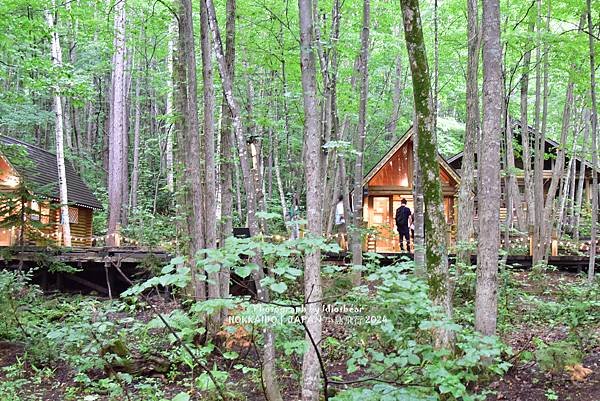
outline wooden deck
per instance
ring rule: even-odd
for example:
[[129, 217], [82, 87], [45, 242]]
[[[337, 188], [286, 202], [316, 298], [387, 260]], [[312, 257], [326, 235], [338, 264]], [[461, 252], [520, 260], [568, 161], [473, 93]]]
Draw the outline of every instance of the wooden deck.
[[[587, 271], [589, 262], [589, 256], [564, 255], [562, 256], [550, 256], [548, 263], [563, 271], [578, 272]], [[506, 261], [507, 265], [516, 268], [528, 269], [532, 267], [532, 257], [528, 255], [509, 255]], [[380, 253], [381, 257], [380, 264], [388, 265], [400, 261], [408, 259], [412, 260], [414, 255], [410, 253]], [[324, 256], [325, 262], [337, 264], [346, 264], [351, 263], [351, 255], [346, 251], [341, 253], [330, 253]], [[471, 263], [477, 264], [477, 256], [472, 254]], [[597, 258], [596, 263], [596, 272], [600, 267], [600, 262]], [[455, 255], [449, 255], [450, 261], [454, 261]]]
[[28, 246], [21, 252], [18, 247], [8, 248], [3, 248], [12, 250], [9, 257], [5, 254], [0, 254], [0, 262], [10, 263], [11, 261], [20, 260], [31, 262], [40, 260], [40, 254], [50, 257], [65, 263], [104, 263], [108, 261], [119, 261], [122, 263], [139, 263], [149, 258], [154, 258], [159, 261], [164, 262], [169, 260], [169, 256], [165, 250], [161, 248], [137, 247], [130, 247], [126, 246], [118, 247], [86, 247], [66, 249], [56, 249]]
[[[153, 271], [159, 271], [159, 268], [170, 260], [171, 256], [163, 248], [133, 247], [122, 247], [90, 247], [66, 249], [27, 247], [22, 251], [18, 248], [4, 248], [0, 255], [0, 269], [4, 267], [15, 269], [20, 265], [25, 269], [31, 269], [33, 282], [40, 285], [44, 291], [88, 292], [93, 291], [104, 296], [112, 297], [119, 294], [129, 287], [132, 281], [151, 277]], [[60, 268], [52, 268], [57, 261], [78, 270], [73, 272], [67, 272]]]
[[[5, 248], [0, 251], [0, 268], [15, 268], [21, 264], [25, 269], [32, 268], [33, 281], [38, 284], [46, 291], [59, 291], [88, 293], [93, 292], [113, 298], [131, 286], [132, 282], [149, 278], [170, 260], [171, 256], [163, 248], [131, 247], [100, 247], [74, 248], [69, 250], [28, 247], [21, 251], [15, 248]], [[585, 256], [551, 256], [548, 264], [555, 266], [560, 270], [577, 273], [587, 271], [589, 258]], [[507, 260], [508, 265], [516, 269], [531, 269], [532, 257], [525, 255], [510, 255]], [[341, 253], [331, 253], [324, 255], [324, 262], [342, 265], [351, 264], [351, 255], [347, 252]], [[381, 255], [380, 263], [386, 265], [413, 258], [413, 254], [405, 253], [387, 253]], [[52, 268], [53, 262], [61, 262], [78, 270], [71, 272]], [[472, 263], [476, 264], [476, 255], [472, 255]], [[600, 271], [600, 264], [597, 260], [596, 267]], [[450, 259], [454, 260], [454, 255], [450, 255]]]

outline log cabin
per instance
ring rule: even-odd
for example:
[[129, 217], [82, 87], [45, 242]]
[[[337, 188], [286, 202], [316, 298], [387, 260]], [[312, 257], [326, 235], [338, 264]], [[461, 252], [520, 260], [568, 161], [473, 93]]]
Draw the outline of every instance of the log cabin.
[[[0, 192], [6, 194], [13, 193], [22, 186], [30, 195], [23, 210], [27, 211], [24, 218], [30, 222], [34, 221], [38, 223], [34, 229], [32, 224], [23, 224], [19, 227], [0, 226], [0, 246], [12, 246], [20, 242], [20, 227], [32, 227], [24, 230], [36, 231], [23, 233], [27, 245], [62, 245], [62, 232], [60, 224], [60, 203], [58, 183], [58, 172], [56, 155], [45, 150], [17, 139], [0, 135]], [[75, 171], [71, 164], [67, 161], [65, 165], [68, 192], [69, 218], [73, 247], [90, 246], [92, 242], [92, 221], [94, 211], [102, 209], [102, 206], [89, 188]], [[0, 220], [7, 220], [5, 215]]]
[[[392, 253], [399, 252], [399, 237], [395, 225], [395, 211], [399, 207], [402, 198], [407, 199], [407, 206], [414, 212], [413, 187], [413, 130], [411, 126], [405, 133], [373, 167], [365, 176], [363, 180], [363, 219], [368, 227], [373, 229], [376, 234], [368, 236], [365, 246], [366, 250], [381, 253]], [[438, 153], [439, 169], [439, 175], [442, 186], [443, 199], [446, 221], [448, 225], [449, 240], [453, 239], [457, 214], [455, 198], [458, 194], [460, 178], [456, 171], [450, 166], [442, 156]]]
[[[546, 137], [544, 149], [546, 156], [543, 163], [544, 197], [547, 194], [552, 176], [560, 143]], [[575, 184], [576, 188], [580, 180], [580, 175], [582, 164], [584, 168], [583, 197], [584, 201], [591, 202], [592, 196], [592, 163], [580, 156], [576, 155], [574, 161], [576, 174], [574, 178], [571, 175], [571, 179]], [[524, 178], [523, 169], [524, 165], [522, 160], [521, 153], [515, 150], [515, 158], [516, 178], [521, 194], [524, 194]], [[461, 174], [463, 155], [463, 151], [447, 159], [449, 165], [459, 174]], [[521, 124], [519, 120], [513, 119], [511, 123], [514, 140], [517, 145], [515, 148], [520, 148], [521, 140]], [[506, 193], [505, 188], [505, 180], [501, 179], [502, 203], [500, 209], [500, 218], [502, 222], [506, 219], [507, 211], [505, 200]], [[531, 139], [530, 146], [533, 148], [534, 128], [528, 127], [529, 135]], [[567, 168], [572, 157], [567, 153], [565, 157], [565, 168]], [[523, 200], [521, 207], [527, 210], [527, 203]], [[600, 171], [596, 168], [596, 172], [600, 181]], [[560, 195], [560, 187], [556, 194], [557, 200]], [[513, 213], [518, 206], [514, 205]], [[477, 214], [473, 218], [477, 221]], [[476, 169], [473, 174], [477, 175]], [[477, 197], [474, 202], [477, 203]]]

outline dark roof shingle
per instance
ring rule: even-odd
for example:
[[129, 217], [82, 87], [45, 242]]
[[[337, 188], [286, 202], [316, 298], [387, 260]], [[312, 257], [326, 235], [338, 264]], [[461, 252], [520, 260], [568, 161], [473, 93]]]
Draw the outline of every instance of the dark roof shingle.
[[[46, 192], [40, 194], [48, 195], [55, 200], [59, 200], [58, 175], [58, 171], [56, 155], [38, 147], [14, 138], [0, 135], [0, 142], [5, 145], [20, 145], [24, 147], [28, 154], [30, 159], [34, 164], [34, 166], [26, 168], [13, 165], [19, 174], [32, 183], [34, 187], [31, 189], [35, 192], [37, 188], [45, 188]], [[89, 188], [75, 171], [69, 162], [65, 162], [65, 167], [67, 183], [68, 200], [70, 204], [96, 209], [102, 209], [102, 206]]]

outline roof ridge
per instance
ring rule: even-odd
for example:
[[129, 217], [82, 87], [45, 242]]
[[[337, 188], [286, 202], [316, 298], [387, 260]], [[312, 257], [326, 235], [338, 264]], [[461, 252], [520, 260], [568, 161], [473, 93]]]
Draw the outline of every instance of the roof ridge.
[[4, 135], [0, 135], [0, 137], [8, 138], [9, 139], [18, 142], [23, 145], [27, 147], [33, 148], [40, 151], [44, 152], [56, 157], [56, 153], [47, 150], [39, 146], [29, 143], [17, 138], [10, 136]]

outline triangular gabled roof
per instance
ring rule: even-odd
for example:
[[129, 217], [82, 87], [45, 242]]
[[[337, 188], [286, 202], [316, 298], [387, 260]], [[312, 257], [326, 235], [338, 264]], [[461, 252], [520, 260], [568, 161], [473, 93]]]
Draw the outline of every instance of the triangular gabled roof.
[[[521, 140], [521, 121], [517, 119], [511, 118], [513, 138]], [[451, 165], [454, 164], [459, 160], [462, 165], [462, 158], [465, 152], [461, 151], [447, 159], [447, 163]], [[557, 149], [560, 147], [560, 143], [557, 142], [551, 138], [545, 137], [545, 143], [548, 148], [553, 149]], [[586, 169], [592, 169], [592, 164], [588, 159], [582, 158], [579, 154], [574, 157], [576, 162], [583, 163]], [[533, 126], [528, 126], [529, 135], [533, 135], [535, 132]], [[573, 156], [566, 155], [568, 161], [572, 157]], [[600, 174], [600, 168], [595, 170]]]
[[[14, 138], [0, 135], [0, 142], [4, 145], [18, 145], [24, 147], [33, 165], [26, 168], [17, 166], [11, 163], [11, 167], [22, 177], [31, 182], [32, 186], [31, 190], [34, 192], [43, 188], [47, 188], [49, 192], [39, 192], [38, 195], [47, 196], [54, 200], [59, 200], [58, 175], [58, 171], [56, 155], [43, 149]], [[89, 188], [75, 171], [68, 161], [65, 166], [69, 204], [94, 209], [102, 209], [102, 206]]]
[[[388, 151], [369, 171], [364, 177], [362, 185], [366, 186], [371, 179], [383, 168], [403, 145], [413, 136], [413, 125], [407, 129], [407, 130]], [[460, 182], [460, 176], [448, 163], [438, 151], [438, 162], [442, 167], [455, 181], [458, 185]]]

